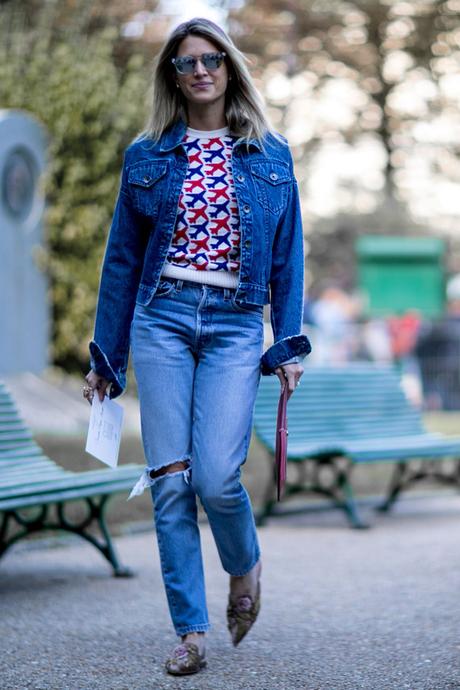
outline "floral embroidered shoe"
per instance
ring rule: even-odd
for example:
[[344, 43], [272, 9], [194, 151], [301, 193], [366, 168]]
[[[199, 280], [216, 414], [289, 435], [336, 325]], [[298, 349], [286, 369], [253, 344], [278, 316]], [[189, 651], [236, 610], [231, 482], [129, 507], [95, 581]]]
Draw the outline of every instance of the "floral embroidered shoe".
[[240, 596], [234, 601], [230, 595], [227, 610], [227, 618], [228, 626], [234, 647], [237, 646], [249, 631], [255, 622], [257, 618], [260, 608], [260, 581], [257, 584], [257, 592], [254, 598], [249, 595], [244, 595]]
[[260, 558], [251, 571], [244, 576], [230, 577], [230, 591], [227, 609], [227, 619], [228, 627], [234, 646], [237, 646], [249, 631], [256, 620], [259, 613], [260, 607], [261, 592], [260, 581], [262, 566]]
[[198, 672], [206, 666], [205, 653], [200, 653], [198, 646], [192, 643], [187, 642], [183, 642], [174, 649], [173, 654], [165, 663], [165, 667], [168, 673], [178, 676], [194, 674]]

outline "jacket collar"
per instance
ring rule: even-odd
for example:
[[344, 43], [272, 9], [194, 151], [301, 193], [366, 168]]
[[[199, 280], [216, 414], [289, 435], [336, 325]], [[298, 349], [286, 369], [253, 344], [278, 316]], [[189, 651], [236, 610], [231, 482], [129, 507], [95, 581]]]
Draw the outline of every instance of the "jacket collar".
[[[181, 119], [169, 128], [162, 137], [162, 142], [160, 148], [161, 152], [167, 152], [175, 149], [181, 144], [187, 128], [187, 124]], [[262, 150], [261, 142], [257, 139], [253, 138], [247, 141], [242, 137], [235, 142], [235, 146], [247, 145], [249, 147], [254, 146], [258, 151]]]
[[185, 122], [181, 119], [169, 128], [163, 135], [161, 144], [160, 149], [163, 152], [165, 152], [173, 150], [180, 145], [183, 139], [187, 126]]

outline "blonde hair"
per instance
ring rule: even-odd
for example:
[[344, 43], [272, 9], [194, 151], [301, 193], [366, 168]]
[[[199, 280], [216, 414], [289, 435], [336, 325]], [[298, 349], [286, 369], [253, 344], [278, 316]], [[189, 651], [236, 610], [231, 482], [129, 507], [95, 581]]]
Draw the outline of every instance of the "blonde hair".
[[212, 42], [218, 50], [225, 52], [229, 79], [226, 92], [225, 113], [227, 124], [231, 133], [246, 140], [254, 138], [262, 142], [268, 131], [276, 135], [265, 116], [262, 99], [252, 80], [246, 64], [247, 59], [235, 45], [225, 31], [208, 19], [202, 18], [195, 18], [179, 25], [172, 33], [157, 57], [153, 75], [153, 98], [151, 112], [143, 136], [158, 141], [165, 131], [181, 119], [187, 121], [186, 101], [181, 92], [176, 86], [175, 69], [171, 61], [176, 55], [180, 43], [189, 35], [200, 36]]

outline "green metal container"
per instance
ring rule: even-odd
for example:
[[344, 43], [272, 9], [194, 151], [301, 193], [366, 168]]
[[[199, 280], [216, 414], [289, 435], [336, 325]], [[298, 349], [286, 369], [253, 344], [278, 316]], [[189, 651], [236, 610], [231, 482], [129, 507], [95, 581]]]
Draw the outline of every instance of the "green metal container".
[[409, 310], [416, 310], [426, 317], [438, 317], [444, 312], [445, 294], [444, 261], [445, 245], [443, 240], [435, 238], [410, 238], [394, 236], [363, 236], [356, 241], [356, 251], [358, 262], [358, 285], [364, 297], [366, 315], [371, 317], [405, 313]]

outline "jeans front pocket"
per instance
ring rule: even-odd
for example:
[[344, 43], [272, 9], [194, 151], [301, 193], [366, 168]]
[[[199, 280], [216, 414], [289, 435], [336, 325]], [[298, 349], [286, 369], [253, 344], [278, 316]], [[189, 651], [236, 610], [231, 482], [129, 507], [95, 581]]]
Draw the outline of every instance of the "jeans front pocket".
[[263, 312], [263, 305], [258, 305], [236, 301], [234, 294], [231, 299], [231, 303], [234, 310], [240, 313], [253, 314], [251, 315], [262, 316]]
[[175, 283], [170, 281], [164, 280], [160, 280], [158, 284], [157, 288], [152, 298], [164, 297], [170, 295], [175, 289]]

